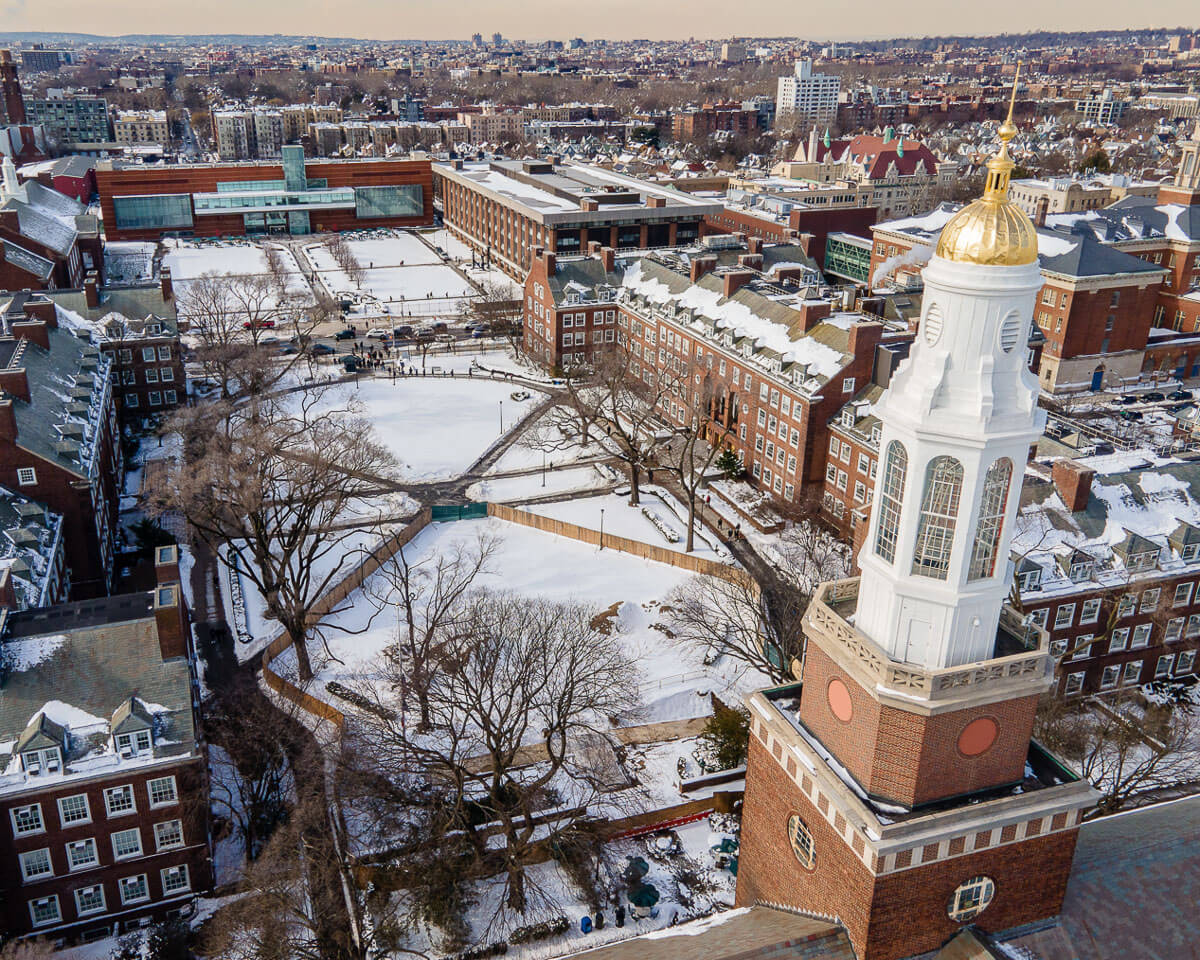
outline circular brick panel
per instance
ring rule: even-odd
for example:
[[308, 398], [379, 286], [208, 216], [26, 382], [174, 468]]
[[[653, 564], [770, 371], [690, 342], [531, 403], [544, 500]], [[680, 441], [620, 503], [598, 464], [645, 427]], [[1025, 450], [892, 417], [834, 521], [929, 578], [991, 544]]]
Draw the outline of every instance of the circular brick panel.
[[958, 749], [962, 754], [969, 757], [978, 756], [988, 751], [996, 741], [998, 734], [998, 726], [995, 720], [989, 717], [979, 717], [967, 724], [960, 733], [957, 743]]
[[832, 713], [839, 720], [843, 722], [849, 722], [853, 715], [853, 706], [849, 690], [842, 680], [835, 678], [829, 682], [827, 689], [827, 700]]

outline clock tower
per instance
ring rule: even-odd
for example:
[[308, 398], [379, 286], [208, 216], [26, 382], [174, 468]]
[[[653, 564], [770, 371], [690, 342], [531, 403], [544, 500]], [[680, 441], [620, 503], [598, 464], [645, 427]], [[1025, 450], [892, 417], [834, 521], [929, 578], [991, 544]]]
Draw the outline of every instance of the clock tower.
[[920, 336], [875, 411], [883, 424], [871, 522], [859, 558], [861, 578], [821, 585], [805, 617], [807, 644], [801, 684], [754, 693], [737, 904], [764, 904], [840, 923], [862, 960], [894, 960], [938, 949], [968, 923], [996, 934], [1055, 917], [1061, 907], [1081, 814], [1095, 803], [1095, 792], [1031, 739], [1038, 700], [1050, 687], [1054, 670], [1044, 630], [1023, 622], [1005, 603], [1012, 580], [1008, 555], [1025, 462], [1045, 419], [1036, 406], [1038, 387], [1024, 360], [1036, 295], [1041, 286], [1035, 226], [1009, 199], [1011, 106], [999, 153], [989, 161], [984, 194], [950, 219], [925, 270]]

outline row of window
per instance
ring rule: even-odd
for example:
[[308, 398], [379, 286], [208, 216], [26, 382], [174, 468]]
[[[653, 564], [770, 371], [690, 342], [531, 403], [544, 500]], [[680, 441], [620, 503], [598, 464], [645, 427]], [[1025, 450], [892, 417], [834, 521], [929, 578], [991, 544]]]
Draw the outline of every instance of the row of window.
[[[1130, 685], [1139, 683], [1144, 663], [1141, 659], [1120, 664], [1109, 665], [1103, 668], [1100, 684], [1100, 690], [1111, 690], [1119, 685]], [[1158, 657], [1155, 664], [1154, 679], [1165, 679], [1172, 676], [1182, 677], [1194, 672], [1196, 651], [1186, 651], [1177, 655], [1171, 654]], [[1064, 689], [1065, 695], [1074, 695], [1082, 692], [1085, 684], [1086, 671], [1077, 671], [1066, 674]]]
[[[144, 379], [145, 383], [174, 382], [175, 378], [175, 370], [170, 367], [156, 368], [144, 368]], [[121, 384], [125, 386], [137, 384], [137, 371], [133, 369], [124, 369], [121, 375]]]
[[[103, 913], [107, 908], [103, 884], [96, 884], [78, 888], [73, 893], [77, 917], [82, 917]], [[121, 905], [130, 906], [150, 901], [150, 894], [147, 874], [140, 874], [119, 879], [117, 884]], [[36, 928], [59, 922], [63, 919], [58, 894], [28, 901], [32, 923]], [[172, 896], [191, 890], [190, 876], [188, 866], [184, 864], [160, 870], [160, 876], [163, 896]]]
[[[39, 802], [11, 808], [10, 814], [14, 835], [19, 837], [43, 833], [46, 829], [46, 819], [43, 814], [42, 804]], [[60, 824], [63, 829], [91, 823], [93, 818], [87, 793], [58, 798], [57, 803]], [[137, 809], [133, 785], [127, 784], [105, 789], [103, 793], [106, 815], [110, 818], [135, 813]], [[151, 810], [178, 802], [178, 794], [174, 775], [147, 781], [147, 796]]]
[[[151, 363], [158, 361], [169, 361], [172, 357], [172, 351], [170, 345], [164, 345], [156, 348], [151, 346], [141, 348], [140, 354], [142, 362]], [[133, 350], [129, 348], [123, 348], [118, 351], [118, 359], [120, 364], [130, 364], [133, 360]], [[149, 328], [147, 334], [155, 334], [159, 332], [156, 328]]]
[[[154, 407], [164, 405], [172, 405], [177, 403], [177, 393], [174, 389], [165, 391], [149, 391], [147, 395], [148, 406]], [[137, 408], [140, 404], [139, 394], [130, 392], [123, 395], [126, 408]]]
[[[1066, 629], [1074, 624], [1077, 606], [1080, 612], [1079, 625], [1095, 624], [1100, 617], [1102, 598], [1094, 597], [1080, 603], [1074, 602], [1060, 604], [1055, 610], [1053, 630]], [[1140, 595], [1131, 592], [1122, 595], [1118, 601], [1116, 617], [1122, 619], [1139, 614], [1148, 614], [1158, 609], [1163, 588], [1153, 587], [1142, 591]], [[1172, 608], [1186, 607], [1193, 602], [1194, 595], [1200, 599], [1200, 594], [1195, 594], [1195, 581], [1175, 585], [1171, 603]], [[1030, 614], [1040, 626], [1046, 627], [1050, 607], [1044, 607]], [[1021, 589], [1027, 589], [1026, 575], [1022, 575]], [[1179, 623], [1183, 623], [1183, 618], [1179, 618]]]
[[[68, 873], [100, 866], [100, 856], [95, 837], [90, 837], [64, 844]], [[55, 875], [50, 848], [46, 847], [20, 853], [19, 858], [22, 879], [26, 882], [38, 881]], [[110, 837], [114, 861], [118, 862], [142, 856], [144, 852], [141, 829], [135, 827], [112, 833]], [[184, 847], [183, 825], [180, 819], [154, 823], [155, 852], [162, 852]]]

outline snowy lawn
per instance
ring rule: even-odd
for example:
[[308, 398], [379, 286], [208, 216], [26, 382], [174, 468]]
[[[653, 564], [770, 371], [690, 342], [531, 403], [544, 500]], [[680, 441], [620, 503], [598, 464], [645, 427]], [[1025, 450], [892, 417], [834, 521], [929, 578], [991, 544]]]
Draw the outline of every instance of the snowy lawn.
[[[467, 488], [467, 496], [477, 501], [510, 502], [561, 493], [596, 490], [616, 482], [592, 466], [584, 466], [578, 468], [554, 470], [512, 477], [499, 477], [482, 480]], [[557, 503], [543, 506], [557, 506]]]
[[[431, 524], [405, 548], [413, 562], [451, 550], [458, 544], [473, 544], [481, 534], [499, 539], [498, 549], [477, 585], [555, 601], [577, 601], [611, 613], [607, 618], [615, 642], [620, 642], [635, 662], [642, 677], [644, 711], [634, 722], [661, 721], [707, 715], [710, 711], [708, 698], [700, 693], [715, 693], [728, 703], [738, 702], [743, 694], [767, 684], [764, 679], [722, 661], [706, 667], [700, 653], [673, 644], [657, 625], [663, 598], [692, 575], [686, 571], [611, 550], [598, 551], [596, 547], [493, 518], [476, 520]], [[397, 607], [390, 601], [387, 577], [377, 574], [347, 600], [347, 608], [329, 620], [336, 629], [324, 630], [334, 656], [343, 662], [323, 661], [315, 644], [311, 650], [319, 670], [312, 691], [346, 711], [351, 706], [323, 690], [332, 679], [352, 686], [357, 675], [371, 676], [375, 659], [397, 637]], [[276, 661], [276, 670], [294, 669], [294, 655], [289, 651]]]
[[[436, 254], [414, 237], [405, 237], [399, 246], [400, 238], [349, 241], [349, 247], [365, 273], [360, 284], [351, 279], [337, 262], [328, 248], [320, 243], [306, 244], [304, 254], [331, 296], [349, 295], [362, 300], [357, 309], [368, 314], [388, 313], [398, 316], [404, 313], [421, 315], [453, 313], [458, 309], [460, 301], [475, 294], [475, 288], [454, 269], [442, 263]], [[411, 252], [415, 259], [407, 259], [403, 254]], [[415, 244], [419, 249], [409, 250]]]
[[153, 258], [157, 245], [152, 242], [126, 242], [106, 242], [104, 249], [104, 270], [108, 282], [126, 282], [153, 280]]
[[[178, 293], [185, 292], [190, 281], [209, 273], [221, 276], [234, 276], [269, 275], [269, 269], [266, 251], [260, 244], [227, 242], [219, 245], [197, 244], [176, 241], [174, 247], [163, 257], [163, 267], [169, 267]], [[284, 298], [300, 303], [313, 303], [312, 292], [294, 257], [287, 248], [273, 245], [279, 252], [286, 269]], [[271, 298], [272, 303], [280, 303], [280, 298]]]
[[354, 397], [362, 404], [361, 414], [373, 423], [380, 440], [398, 460], [402, 477], [412, 482], [451, 478], [462, 473], [501, 437], [501, 417], [506, 432], [542, 398], [535, 392], [529, 400], [512, 401], [513, 387], [504, 383], [481, 379], [399, 378], [392, 380], [361, 381], [358, 386], [342, 385], [329, 390], [321, 402], [337, 406]]
[[[600, 530], [602, 509], [604, 533], [682, 552], [686, 546], [686, 506], [678, 502], [665, 490], [643, 487], [640, 506], [630, 506], [628, 495], [613, 494], [531, 505], [525, 508], [531, 512], [572, 523], [594, 530]], [[697, 520], [693, 555], [731, 564], [733, 558]], [[540, 477], [522, 478], [540, 483]], [[666, 530], [678, 538], [673, 541], [669, 539]], [[537, 496], [535, 492], [525, 496]]]

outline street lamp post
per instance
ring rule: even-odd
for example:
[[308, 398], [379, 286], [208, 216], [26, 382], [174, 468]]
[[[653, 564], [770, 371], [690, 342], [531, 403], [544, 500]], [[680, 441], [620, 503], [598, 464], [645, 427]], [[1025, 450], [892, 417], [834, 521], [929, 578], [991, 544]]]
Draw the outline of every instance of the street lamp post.
[[500, 421], [500, 432], [502, 435], [504, 430], [503, 423], [503, 401], [499, 401]]
[[604, 508], [600, 508], [600, 520], [599, 543], [599, 548], [602, 552], [604, 546], [603, 542], [604, 522]]
[[545, 487], [546, 481], [546, 454], [544, 450], [543, 453], [542, 476], [542, 487]]

